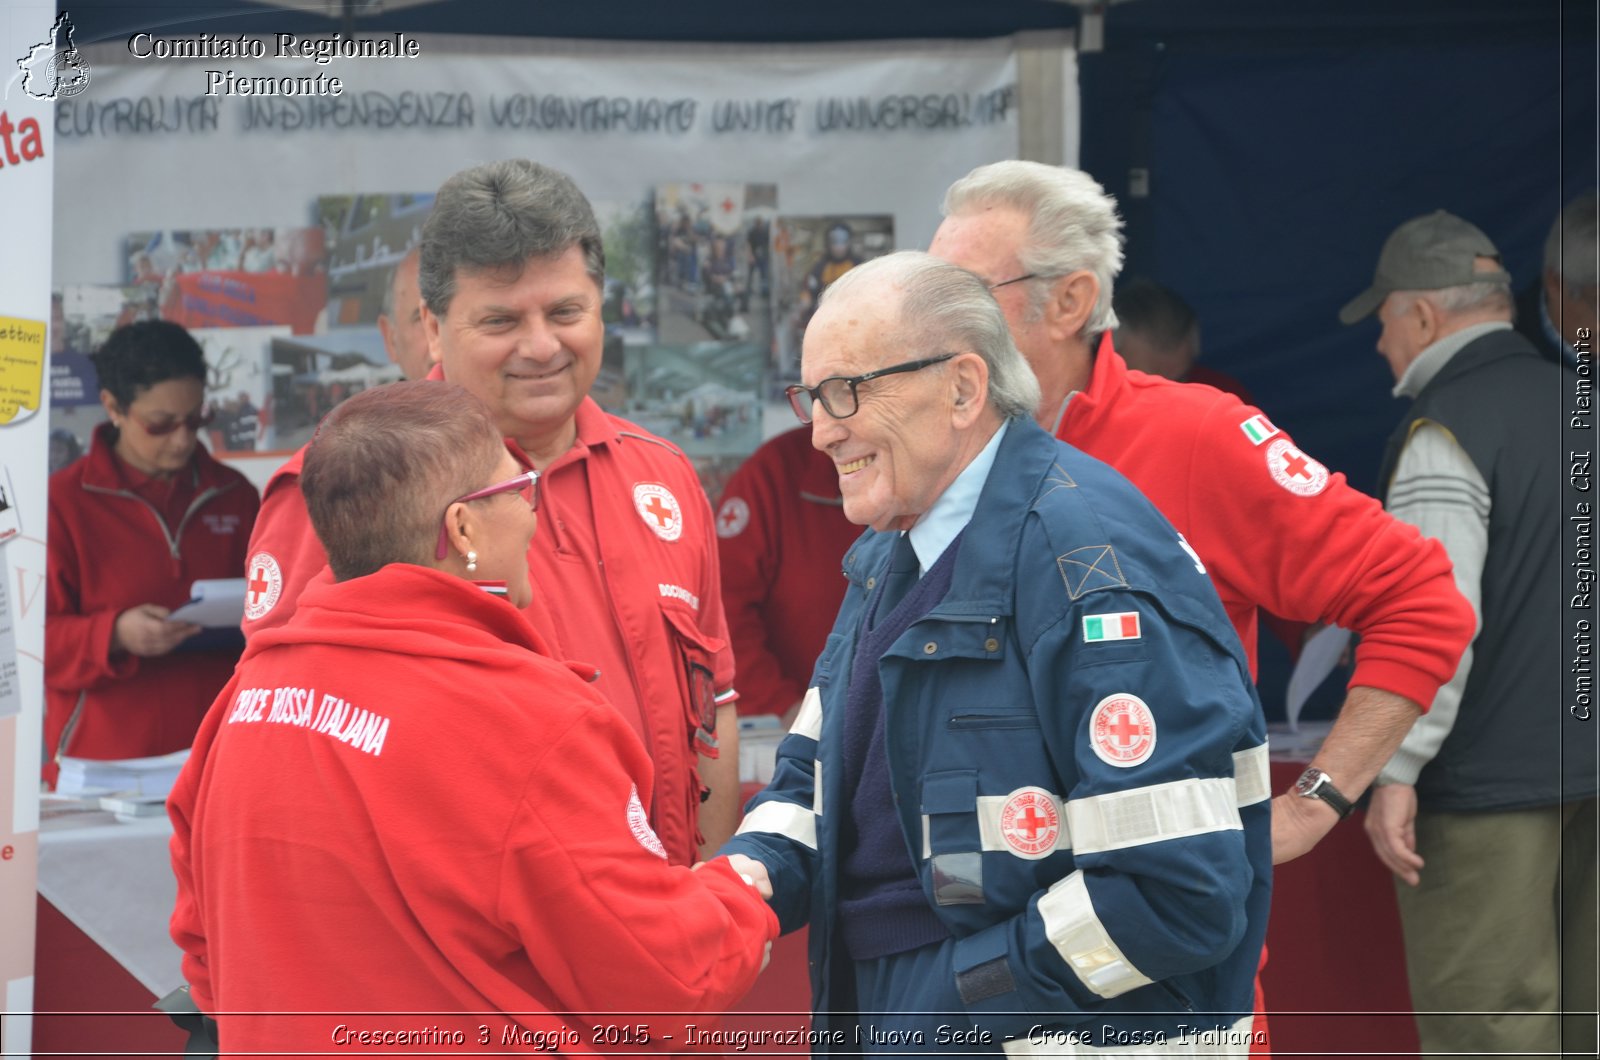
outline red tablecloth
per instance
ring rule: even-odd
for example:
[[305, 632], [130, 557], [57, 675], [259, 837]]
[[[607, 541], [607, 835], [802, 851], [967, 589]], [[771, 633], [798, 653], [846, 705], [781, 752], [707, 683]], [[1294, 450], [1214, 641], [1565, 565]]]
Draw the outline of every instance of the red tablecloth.
[[[1390, 875], [1375, 858], [1364, 836], [1359, 812], [1334, 830], [1312, 853], [1277, 870], [1268, 940], [1270, 959], [1263, 976], [1274, 1048], [1277, 1055], [1373, 1054], [1383, 1056], [1416, 1053], [1417, 1045], [1405, 976], [1401, 938]], [[161, 1014], [142, 1014], [155, 998], [45, 901], [40, 901], [35, 993], [34, 1048], [40, 1053], [125, 1053], [181, 1050], [182, 1036]], [[770, 966], [728, 1024], [733, 1028], [804, 1028], [810, 999], [804, 931], [777, 941]], [[1286, 789], [1303, 766], [1292, 763], [1273, 763], [1273, 790]]]

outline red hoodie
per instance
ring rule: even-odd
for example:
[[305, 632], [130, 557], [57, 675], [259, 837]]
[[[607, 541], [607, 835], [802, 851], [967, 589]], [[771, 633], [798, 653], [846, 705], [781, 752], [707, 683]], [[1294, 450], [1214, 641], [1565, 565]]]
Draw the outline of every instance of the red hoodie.
[[721, 859], [697, 871], [670, 866], [646, 818], [653, 771], [643, 746], [613, 709], [567, 667], [548, 658], [542, 641], [520, 612], [462, 580], [426, 568], [394, 563], [367, 577], [336, 584], [323, 575], [306, 587], [290, 623], [252, 636], [238, 670], [205, 719], [192, 756], [169, 799], [178, 899], [171, 926], [196, 1003], [217, 1016], [228, 1051], [390, 1048], [396, 1045], [501, 1050], [539, 1033], [571, 1053], [641, 1044], [636, 1030], [618, 1039], [614, 1026], [646, 1024], [656, 1048], [682, 1049], [681, 1033], [663, 1042], [661, 1021], [584, 1014], [723, 1011], [750, 987], [778, 923], [764, 902]]

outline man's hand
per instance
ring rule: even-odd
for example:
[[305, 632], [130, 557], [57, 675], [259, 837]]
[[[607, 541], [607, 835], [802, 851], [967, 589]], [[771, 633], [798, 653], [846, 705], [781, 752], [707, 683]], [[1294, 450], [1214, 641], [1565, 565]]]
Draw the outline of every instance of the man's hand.
[[[755, 889], [763, 900], [770, 900], [774, 894], [768, 871], [764, 864], [745, 855], [731, 854], [726, 856], [729, 867]], [[702, 861], [693, 865], [692, 870], [697, 871], [712, 861]]]
[[727, 858], [731, 868], [754, 887], [764, 900], [770, 900], [774, 894], [768, 871], [764, 864], [745, 855], [731, 854]]
[[1425, 862], [1416, 852], [1415, 830], [1414, 826], [1417, 807], [1415, 787], [1404, 784], [1386, 784], [1375, 787], [1372, 793], [1366, 815], [1365, 828], [1377, 856], [1401, 880], [1414, 887], [1420, 883], [1420, 872]]
[[115, 620], [111, 647], [111, 651], [125, 651], [136, 656], [153, 657], [168, 654], [184, 641], [200, 632], [203, 627], [190, 623], [168, 621], [169, 609], [153, 604], [141, 604], [122, 612]]
[[1295, 859], [1311, 850], [1340, 820], [1338, 813], [1329, 805], [1321, 800], [1290, 793], [1278, 795], [1273, 799], [1271, 824], [1272, 836], [1272, 863], [1276, 865]]

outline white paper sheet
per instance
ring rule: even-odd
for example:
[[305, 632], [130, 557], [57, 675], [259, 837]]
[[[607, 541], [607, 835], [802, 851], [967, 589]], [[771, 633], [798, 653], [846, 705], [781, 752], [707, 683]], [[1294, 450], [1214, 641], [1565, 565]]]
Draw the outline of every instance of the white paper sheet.
[[245, 578], [199, 580], [192, 584], [190, 602], [175, 610], [169, 615], [169, 620], [189, 622], [206, 627], [222, 628], [239, 626], [244, 616]]

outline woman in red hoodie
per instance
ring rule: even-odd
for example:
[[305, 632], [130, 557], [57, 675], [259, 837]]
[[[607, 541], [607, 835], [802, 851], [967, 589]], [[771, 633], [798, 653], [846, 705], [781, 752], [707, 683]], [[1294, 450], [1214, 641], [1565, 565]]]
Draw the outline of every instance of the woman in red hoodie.
[[93, 357], [108, 421], [95, 430], [89, 454], [50, 477], [47, 575], [45, 777], [53, 783], [61, 755], [107, 760], [165, 754], [189, 746], [198, 724], [239, 658], [243, 639], [196, 640], [201, 627], [167, 620], [169, 611], [188, 601], [195, 580], [240, 577], [260, 500], [242, 474], [217, 462], [197, 442], [210, 417], [203, 409], [207, 370], [202, 349], [183, 327], [164, 321], [144, 321], [117, 328]]
[[648, 821], [651, 761], [627, 722], [585, 682], [594, 675], [557, 661], [521, 612], [534, 593], [525, 556], [536, 525], [537, 476], [511, 457], [481, 402], [459, 386], [430, 382], [396, 384], [359, 394], [331, 413], [306, 453], [300, 487], [332, 568], [309, 583], [290, 622], [252, 637], [237, 671], [202, 724], [193, 755], [169, 798], [178, 899], [171, 926], [195, 1003], [218, 1016], [223, 1051], [483, 1051], [684, 1049], [683, 1021], [649, 1014], [723, 1011], [750, 987], [777, 930], [761, 865], [718, 859], [695, 870], [671, 866]]

